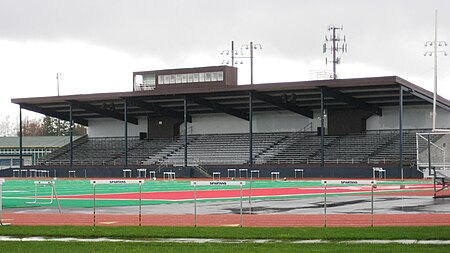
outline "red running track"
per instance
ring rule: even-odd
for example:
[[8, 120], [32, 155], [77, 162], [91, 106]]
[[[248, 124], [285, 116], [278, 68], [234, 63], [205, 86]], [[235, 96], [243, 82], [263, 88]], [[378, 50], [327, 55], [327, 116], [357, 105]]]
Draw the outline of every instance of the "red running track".
[[[303, 187], [301, 188], [253, 188], [250, 196], [257, 197], [290, 196], [324, 194], [324, 187]], [[142, 192], [142, 200], [192, 200], [194, 197], [193, 190], [189, 191], [154, 192]], [[240, 195], [240, 190], [236, 189], [237, 190], [197, 190], [196, 195], [197, 199], [210, 199], [233, 198], [238, 198]], [[371, 191], [369, 186], [330, 186], [327, 189], [327, 194], [366, 193]], [[399, 186], [388, 186], [379, 186], [373, 190], [376, 192], [385, 192], [411, 190], [417, 191], [429, 189], [433, 187], [433, 185], [407, 185], [405, 189], [400, 189]], [[139, 199], [139, 193], [132, 193], [102, 194], [96, 194], [96, 199], [113, 200], [135, 200]], [[60, 199], [93, 199], [93, 195], [79, 195], [59, 196]], [[250, 190], [245, 188], [242, 192], [244, 196], [249, 196]]]
[[[37, 214], [9, 213], [7, 212], [3, 214], [3, 223], [9, 223], [12, 225], [22, 225], [31, 226], [46, 225], [59, 226], [63, 225], [84, 226], [93, 226], [93, 214]], [[305, 214], [301, 215], [285, 214], [273, 214], [247, 215], [243, 215], [243, 226], [252, 227], [319, 227], [324, 226], [324, 214]], [[373, 218], [373, 226], [450, 226], [450, 214], [375, 214]], [[141, 225], [146, 226], [194, 226], [194, 215], [142, 215], [141, 220]], [[371, 226], [371, 218], [370, 214], [331, 214], [326, 217], [328, 227], [364, 227]], [[96, 214], [96, 226], [138, 226], [139, 222], [138, 215]], [[238, 226], [240, 221], [240, 216], [235, 214], [228, 215], [197, 215], [197, 226]]]

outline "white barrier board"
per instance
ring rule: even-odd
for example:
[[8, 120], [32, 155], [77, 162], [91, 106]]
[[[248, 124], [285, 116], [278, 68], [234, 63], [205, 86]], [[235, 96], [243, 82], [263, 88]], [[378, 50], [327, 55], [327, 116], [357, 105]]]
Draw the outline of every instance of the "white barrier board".
[[194, 185], [199, 186], [234, 186], [245, 185], [245, 181], [191, 181], [191, 185], [194, 186]]
[[4, 183], [5, 181], [5, 179], [4, 178], [0, 178], [0, 185]]
[[345, 185], [349, 184], [366, 185], [377, 184], [377, 181], [371, 180], [322, 180], [321, 183], [324, 184], [332, 184]]
[[54, 183], [53, 181], [34, 181], [34, 184], [39, 185], [50, 185]]
[[144, 182], [144, 180], [90, 180], [90, 183], [93, 184], [143, 184]]

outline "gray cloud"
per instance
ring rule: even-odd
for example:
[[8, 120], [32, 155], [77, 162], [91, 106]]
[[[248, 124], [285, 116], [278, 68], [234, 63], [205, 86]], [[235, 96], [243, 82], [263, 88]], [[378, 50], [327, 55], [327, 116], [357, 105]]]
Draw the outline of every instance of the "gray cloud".
[[229, 46], [229, 41], [233, 39], [242, 44], [252, 40], [265, 45], [264, 55], [302, 61], [308, 61], [323, 58], [321, 48], [328, 24], [344, 25], [344, 33], [348, 37], [349, 53], [343, 58], [347, 62], [361, 62], [367, 64], [379, 65], [384, 68], [403, 71], [406, 63], [415, 72], [421, 71], [422, 54], [426, 50], [423, 46], [424, 41], [433, 39], [433, 17], [435, 8], [440, 9], [440, 35], [442, 39], [450, 40], [450, 7], [449, 1], [441, 0], [430, 1], [392, 0], [369, 1], [345, 0], [338, 1], [256, 0], [235, 0], [223, 1], [201, 0], [186, 1], [180, 0], [149, 1], [143, 0], [77, 0], [71, 1], [49, 0], [0, 0], [0, 39], [23, 41], [81, 41], [115, 49], [130, 54], [134, 57], [154, 57], [162, 59], [170, 65], [175, 65], [193, 52], [203, 52], [214, 56]]

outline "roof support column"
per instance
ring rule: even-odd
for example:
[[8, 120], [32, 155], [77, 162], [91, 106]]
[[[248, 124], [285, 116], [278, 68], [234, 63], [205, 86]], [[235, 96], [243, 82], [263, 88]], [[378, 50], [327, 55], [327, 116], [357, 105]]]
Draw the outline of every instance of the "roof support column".
[[188, 138], [187, 133], [188, 135], [187, 126], [188, 128], [187, 121], [187, 97], [185, 94], [184, 99], [184, 167], [186, 168], [188, 165], [188, 152], [187, 148], [188, 142]]
[[73, 165], [73, 109], [72, 104], [73, 103], [69, 102], [69, 124], [70, 142], [70, 166], [72, 169]]
[[251, 169], [253, 166], [253, 110], [252, 106], [253, 94], [250, 90], [249, 95], [249, 165]]
[[125, 157], [124, 164], [126, 168], [128, 165], [128, 125], [127, 116], [128, 118], [127, 111], [127, 99], [124, 99], [124, 120], [125, 138], [124, 142], [125, 146]]
[[[321, 123], [320, 132], [320, 148], [321, 164], [322, 169], [324, 166], [324, 92], [322, 88], [320, 90], [320, 125]], [[328, 176], [330, 176], [329, 174]]]
[[20, 104], [19, 115], [19, 157], [20, 161], [19, 164], [19, 168], [22, 169], [23, 165], [23, 134], [22, 117], [22, 107]]
[[403, 88], [404, 87], [400, 86], [399, 103], [399, 132], [400, 136], [399, 143], [399, 166], [401, 179], [403, 182], [404, 177], [403, 172]]

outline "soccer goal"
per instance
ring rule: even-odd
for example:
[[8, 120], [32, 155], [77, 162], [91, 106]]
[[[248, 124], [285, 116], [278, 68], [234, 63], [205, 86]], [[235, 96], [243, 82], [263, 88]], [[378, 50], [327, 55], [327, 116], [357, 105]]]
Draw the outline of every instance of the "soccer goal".
[[[59, 213], [61, 213], [61, 209], [55, 187], [55, 182], [53, 181], [34, 181], [35, 190], [34, 193], [34, 200], [30, 202], [26, 202], [24, 203], [31, 204], [39, 205], [46, 204], [52, 204], [53, 202], [54, 197], [55, 199], [58, 207]], [[50, 197], [49, 197], [46, 202], [44, 197], [44, 200], [40, 195], [44, 194], [44, 196], [49, 193], [50, 193]], [[45, 189], [47, 189], [50, 188], [49, 191], [51, 192], [45, 192]]]
[[[432, 178], [434, 181], [434, 186], [435, 192], [434, 197], [438, 197], [438, 192], [441, 196], [445, 195], [443, 191], [449, 188], [450, 178], [450, 132], [443, 132], [416, 133], [417, 169], [422, 172], [425, 178]], [[449, 195], [445, 197], [450, 197]]]

